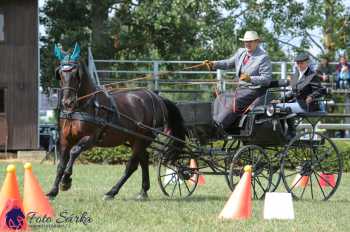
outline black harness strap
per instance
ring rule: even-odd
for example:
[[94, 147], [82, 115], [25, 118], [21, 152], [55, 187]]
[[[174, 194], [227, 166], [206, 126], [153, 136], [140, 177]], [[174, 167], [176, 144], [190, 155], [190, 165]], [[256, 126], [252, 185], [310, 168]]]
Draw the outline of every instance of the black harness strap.
[[103, 92], [105, 96], [106, 96], [110, 103], [112, 107], [111, 108], [107, 107], [105, 108], [108, 109], [113, 113], [112, 120], [114, 123], [118, 123], [118, 122], [120, 118], [119, 111], [116, 103], [115, 100], [109, 93], [106, 89], [103, 89]]
[[[165, 114], [166, 110], [166, 107], [163, 101], [160, 96], [155, 93], [154, 92], [147, 89], [144, 89], [144, 91], [145, 91], [151, 96], [153, 109], [154, 113], [155, 116], [156, 114], [156, 108], [154, 100], [158, 103], [159, 106], [163, 117], [163, 121], [164, 125], [167, 125], [167, 118]], [[156, 117], [153, 117], [153, 127], [157, 126], [156, 125]]]
[[156, 116], [155, 118], [156, 112], [156, 108], [154, 100], [155, 98], [151, 91], [150, 91], [146, 89], [145, 90], [144, 89], [145, 93], [149, 95], [152, 102], [153, 114], [154, 115], [153, 118], [152, 123], [153, 127], [155, 127], [157, 122], [156, 121]]
[[[77, 112], [61, 112], [60, 117], [60, 119], [75, 120], [83, 121], [84, 122], [91, 123], [102, 127], [101, 128], [100, 134], [107, 127], [109, 127], [118, 131], [144, 139], [148, 141], [154, 141], [153, 137], [146, 136], [140, 133], [136, 132], [135, 132], [124, 127], [122, 127], [116, 124], [111, 123], [104, 119], [100, 117], [92, 116], [89, 113], [85, 112], [79, 112], [75, 111]], [[137, 127], [145, 128], [149, 129], [155, 133], [161, 133], [160, 131], [154, 128], [146, 127], [141, 123], [136, 123]]]

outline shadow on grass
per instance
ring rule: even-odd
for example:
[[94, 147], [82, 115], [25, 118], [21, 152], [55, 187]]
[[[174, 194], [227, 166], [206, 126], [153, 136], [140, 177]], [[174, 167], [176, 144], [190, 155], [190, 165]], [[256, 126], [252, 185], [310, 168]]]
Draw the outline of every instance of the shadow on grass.
[[144, 203], [151, 202], [157, 202], [162, 201], [167, 202], [165, 201], [174, 202], [195, 202], [214, 201], [227, 201], [228, 199], [227, 197], [219, 196], [207, 195], [209, 196], [203, 195], [197, 195], [199, 196], [194, 196], [186, 198], [172, 198], [164, 196], [165, 197], [150, 197], [149, 199], [145, 200], [138, 200], [137, 201], [136, 196], [125, 197], [119, 198], [117, 196], [112, 200], [110, 200], [110, 202], [117, 201], [121, 201], [140, 202], [146, 202]]
[[150, 198], [149, 202], [150, 201], [164, 201], [181, 202], [196, 202], [213, 201], [226, 201], [227, 199], [227, 197], [220, 196], [206, 195], [196, 195], [198, 196], [193, 196], [186, 198], [174, 198], [164, 197], [166, 196], [159, 198]]

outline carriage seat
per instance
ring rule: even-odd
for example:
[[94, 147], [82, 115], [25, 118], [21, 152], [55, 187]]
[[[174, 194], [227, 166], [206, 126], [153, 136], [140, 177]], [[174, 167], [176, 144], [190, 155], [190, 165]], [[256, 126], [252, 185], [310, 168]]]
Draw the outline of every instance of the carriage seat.
[[272, 80], [267, 88], [267, 90], [265, 94], [259, 97], [253, 102], [249, 108], [253, 111], [257, 113], [261, 112], [264, 113], [265, 111], [265, 106], [270, 102], [274, 99], [273, 98], [272, 93], [268, 90], [272, 88], [277, 88], [286, 87], [289, 85], [289, 81], [286, 79], [282, 79], [280, 80]]
[[278, 80], [273, 80], [271, 81], [269, 86], [266, 88], [270, 89], [268, 88], [274, 88], [287, 87], [289, 84], [289, 80], [285, 79], [282, 79]]

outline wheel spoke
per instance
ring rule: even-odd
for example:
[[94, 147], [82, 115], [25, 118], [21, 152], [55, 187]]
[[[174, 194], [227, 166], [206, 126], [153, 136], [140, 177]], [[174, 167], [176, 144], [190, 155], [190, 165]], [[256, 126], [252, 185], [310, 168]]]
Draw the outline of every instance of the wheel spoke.
[[178, 185], [180, 198], [182, 195], [181, 189], [181, 185], [180, 181], [181, 181], [179, 177], [177, 178], [178, 180]]
[[[324, 135], [317, 132], [313, 133], [308, 132], [298, 135], [286, 148], [286, 155], [282, 158], [281, 167], [282, 180], [288, 192], [291, 192], [294, 198], [299, 199], [310, 199], [327, 200], [333, 195], [336, 190], [340, 180], [342, 172], [342, 159], [334, 143]], [[330, 181], [325, 175], [335, 175], [331, 177], [335, 179], [335, 180]], [[308, 180], [308, 184], [304, 186], [304, 177]], [[325, 186], [330, 186], [330, 188], [326, 188]], [[308, 137], [308, 141], [304, 140]]]
[[171, 178], [169, 180], [164, 186], [165, 189], [173, 180], [175, 176], [173, 175], [175, 174], [171, 174]]
[[196, 173], [198, 173], [197, 168], [189, 167], [191, 158], [191, 156], [184, 154], [174, 162], [171, 166], [167, 163], [159, 161], [158, 166], [158, 183], [160, 186], [162, 192], [167, 196], [172, 198], [176, 197], [183, 198], [190, 196], [194, 191], [197, 185], [198, 177]]
[[255, 183], [256, 181], [254, 177], [253, 181], [253, 185], [252, 183], [253, 187], [253, 193], [254, 197], [252, 198], [257, 199], [258, 199], [258, 198], [255, 186]]
[[300, 199], [303, 199], [303, 196], [305, 192], [306, 188], [306, 185], [305, 188], [304, 186], [301, 194]]
[[309, 178], [310, 186], [311, 199], [314, 199], [313, 189], [312, 176], [311, 174]]
[[[324, 181], [326, 186], [328, 186], [332, 188], [333, 190], [334, 186], [332, 186], [333, 184], [329, 182], [329, 180], [325, 178], [315, 171], [314, 170], [314, 174], [315, 176], [317, 181], [319, 182], [319, 179], [316, 177], [318, 177]], [[320, 183], [319, 184], [320, 188], [322, 187]], [[330, 174], [333, 175], [335, 174]]]
[[175, 190], [178, 182], [176, 180], [172, 190], [171, 197], [175, 196], [174, 195]]
[[[190, 192], [189, 185], [188, 187], [187, 181], [184, 181], [184, 184], [188, 192]], [[191, 180], [191, 178], [188, 180], [192, 181], [192, 183], [195, 181]]]
[[270, 178], [268, 177], [263, 173], [260, 173], [258, 177], [260, 176], [261, 178], [265, 178], [267, 180]]
[[[256, 181], [263, 191], [265, 192], [265, 188], [264, 187], [260, 181], [258, 177], [256, 180]], [[267, 191], [267, 190], [266, 189], [266, 191]]]
[[315, 172], [312, 173], [315, 175], [315, 178], [323, 195], [324, 199], [326, 199], [326, 196], [324, 191], [317, 177]]
[[253, 199], [261, 199], [269, 189], [271, 185], [272, 177], [273, 173], [272, 169], [271, 164], [265, 150], [259, 146], [253, 145], [247, 145], [240, 148], [236, 153], [231, 162], [230, 171], [229, 173], [230, 177], [231, 189], [234, 189], [236, 182], [237, 184], [236, 178], [242, 174], [243, 174], [243, 169], [245, 165], [251, 165], [253, 170], [252, 188], [253, 194]]
[[[304, 176], [300, 176], [300, 177], [294, 184], [290, 189], [291, 190], [295, 189], [293, 188], [299, 185], [298, 184], [301, 180], [303, 177]], [[293, 180], [293, 182], [294, 182], [294, 181]]]
[[294, 175], [300, 172], [296, 171], [290, 174], [284, 176], [286, 177], [289, 177]]

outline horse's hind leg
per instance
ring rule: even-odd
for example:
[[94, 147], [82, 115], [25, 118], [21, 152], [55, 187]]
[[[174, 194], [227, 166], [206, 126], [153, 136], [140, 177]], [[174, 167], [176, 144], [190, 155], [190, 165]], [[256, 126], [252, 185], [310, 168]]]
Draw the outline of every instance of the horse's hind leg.
[[104, 200], [109, 200], [113, 199], [116, 194], [118, 194], [118, 193], [120, 189], [127, 180], [133, 173], [135, 170], [136, 172], [139, 162], [139, 158], [137, 153], [133, 152], [132, 156], [129, 160], [126, 166], [126, 168], [124, 174], [121, 178], [117, 183], [116, 185], [112, 187], [110, 191], [107, 192], [104, 196]]
[[82, 152], [92, 147], [94, 143], [94, 140], [92, 136], [84, 136], [84, 137], [80, 139], [78, 143], [75, 146], [74, 145], [70, 151], [69, 160], [65, 169], [60, 188], [61, 188], [62, 191], [66, 191], [70, 189], [72, 181], [71, 177], [73, 170], [73, 165], [75, 161], [81, 153]]
[[144, 200], [148, 198], [147, 192], [150, 188], [149, 171], [149, 155], [147, 151], [145, 149], [144, 154], [143, 153], [140, 157], [140, 164], [142, 171], [142, 187], [140, 192], [137, 198], [139, 200]]

